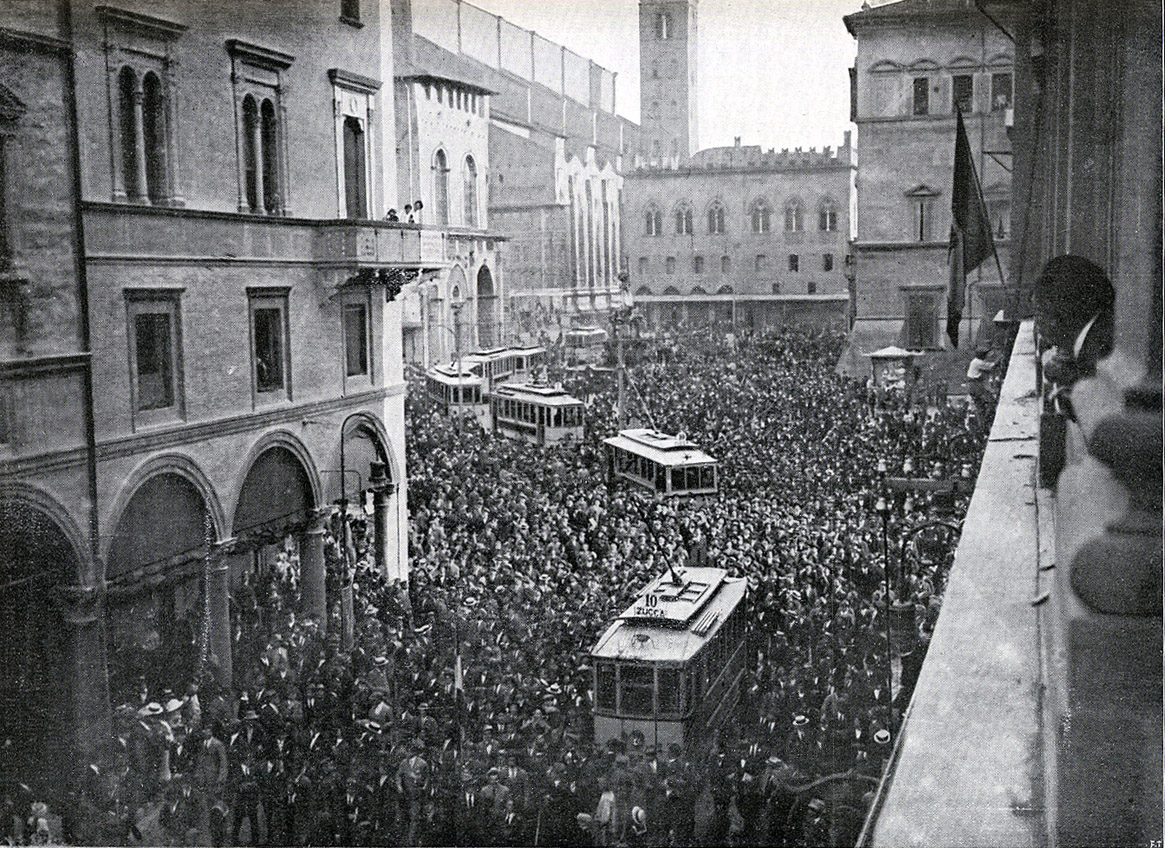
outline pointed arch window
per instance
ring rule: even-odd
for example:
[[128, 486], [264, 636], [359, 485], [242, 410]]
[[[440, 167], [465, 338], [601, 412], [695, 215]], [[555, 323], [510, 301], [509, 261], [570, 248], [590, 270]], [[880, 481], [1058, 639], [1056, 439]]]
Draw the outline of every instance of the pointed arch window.
[[232, 59], [236, 102], [239, 167], [239, 211], [271, 215], [286, 215], [286, 170], [283, 163], [282, 116], [282, 73], [290, 67], [294, 57], [254, 45], [232, 40], [226, 43]]
[[686, 204], [682, 204], [676, 208], [675, 215], [675, 233], [678, 235], [692, 235], [693, 231], [693, 215], [691, 207]]
[[662, 234], [662, 213], [657, 207], [651, 206], [645, 210], [645, 234], [648, 236], [658, 236]]
[[800, 200], [796, 199], [792, 199], [786, 203], [784, 212], [786, 232], [801, 232], [803, 229], [803, 209]]
[[709, 207], [707, 215], [708, 223], [708, 234], [724, 234], [724, 206], [718, 202]]
[[832, 199], [828, 199], [823, 200], [819, 208], [819, 215], [818, 226], [820, 231], [825, 232], [837, 232], [837, 209], [836, 205]]
[[434, 182], [434, 199], [436, 219], [438, 224], [445, 225], [449, 224], [449, 203], [448, 190], [449, 170], [447, 157], [444, 149], [438, 149], [435, 154], [433, 162]]
[[753, 233], [766, 233], [770, 231], [771, 227], [771, 210], [765, 200], [758, 199], [753, 202], [750, 212], [751, 225]]
[[477, 182], [478, 178], [476, 163], [472, 156], [467, 156], [464, 165], [464, 187], [465, 225], [469, 227], [478, 227], [478, 220]]

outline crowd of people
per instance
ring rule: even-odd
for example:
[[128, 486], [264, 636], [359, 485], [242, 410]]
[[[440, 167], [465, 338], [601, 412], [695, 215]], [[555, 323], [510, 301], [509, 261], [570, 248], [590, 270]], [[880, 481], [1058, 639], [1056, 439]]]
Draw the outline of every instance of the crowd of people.
[[[142, 810], [158, 810], [157, 831], [171, 844], [634, 845], [839, 844], [856, 837], [936, 619], [954, 544], [954, 532], [939, 541], [916, 528], [955, 526], [966, 508], [966, 488], [890, 495], [884, 512], [875, 511], [885, 475], [913, 465], [923, 477], [973, 479], [983, 452], [983, 427], [971, 405], [887, 391], [833, 373], [844, 337], [828, 332], [788, 330], [741, 339], [658, 339], [630, 371], [629, 418], [689, 437], [720, 461], [720, 494], [704, 501], [661, 501], [605, 478], [602, 439], [616, 427], [614, 382], [609, 373], [556, 374], [588, 407], [584, 442], [546, 449], [506, 439], [446, 415], [415, 382], [407, 398], [410, 582], [388, 582], [372, 565], [368, 528], [356, 525], [355, 630], [347, 645], [338, 611], [342, 532], [337, 522], [326, 544], [332, 616], [325, 626], [298, 615], [296, 553], [281, 555], [235, 599], [234, 691], [218, 688], [212, 658], [183, 692], [142, 692], [116, 712], [116, 736], [63, 816], [66, 842], [131, 845], [142, 840]], [[596, 745], [592, 731], [593, 681], [587, 653], [603, 630], [644, 584], [668, 568], [711, 564], [748, 579], [748, 655], [738, 713], [697, 749], [657, 748], [639, 735]], [[897, 620], [891, 643], [886, 622], [892, 606]]]

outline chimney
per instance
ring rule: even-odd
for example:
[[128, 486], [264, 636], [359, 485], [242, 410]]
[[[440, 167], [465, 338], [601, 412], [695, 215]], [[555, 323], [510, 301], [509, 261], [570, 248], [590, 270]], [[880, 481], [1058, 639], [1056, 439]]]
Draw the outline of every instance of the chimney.
[[738, 137], [734, 137], [734, 145], [737, 149], [741, 147], [741, 136], [736, 136]]

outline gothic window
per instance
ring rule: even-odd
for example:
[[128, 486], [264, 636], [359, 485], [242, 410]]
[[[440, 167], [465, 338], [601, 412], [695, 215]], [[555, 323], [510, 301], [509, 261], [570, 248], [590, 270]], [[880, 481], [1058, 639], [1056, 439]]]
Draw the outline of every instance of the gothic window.
[[731, 258], [727, 255], [723, 255], [721, 258], [721, 273], [726, 274], [730, 273], [731, 269]]
[[795, 273], [799, 271], [799, 256], [796, 254], [788, 254], [788, 270]]
[[724, 234], [724, 207], [719, 202], [715, 202], [708, 210], [708, 234]]
[[449, 209], [448, 180], [449, 168], [445, 150], [439, 149], [435, 153], [433, 162], [434, 182], [434, 201], [437, 224], [447, 225], [449, 221]]
[[784, 227], [787, 232], [801, 232], [803, 229], [803, 213], [801, 201], [794, 199], [787, 202], [784, 211]]
[[705, 262], [704, 257], [700, 255], [695, 255], [693, 262], [694, 273], [699, 274], [703, 274], [705, 271]]
[[476, 165], [472, 156], [466, 156], [463, 179], [464, 185], [465, 225], [469, 227], [478, 227], [478, 221], [477, 182], [478, 178]]
[[826, 199], [822, 203], [819, 209], [819, 230], [826, 232], [835, 232], [837, 229], [837, 210], [836, 205], [832, 199]]
[[771, 211], [767, 203], [762, 199], [758, 199], [753, 202], [750, 212], [751, 224], [753, 233], [766, 233], [770, 231], [771, 227]]
[[675, 257], [670, 256], [665, 259], [665, 269], [666, 273], [670, 275], [675, 273], [676, 263]]
[[676, 208], [675, 215], [675, 233], [678, 235], [691, 235], [693, 232], [693, 216], [691, 207], [685, 204]]
[[657, 236], [662, 235], [662, 213], [657, 207], [651, 206], [646, 209], [645, 214], [645, 234], [648, 236]]

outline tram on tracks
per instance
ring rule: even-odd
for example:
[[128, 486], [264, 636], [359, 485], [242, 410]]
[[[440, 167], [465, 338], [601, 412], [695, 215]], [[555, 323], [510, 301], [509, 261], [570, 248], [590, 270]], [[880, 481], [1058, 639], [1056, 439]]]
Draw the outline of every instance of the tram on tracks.
[[487, 394], [493, 386], [510, 380], [528, 380], [534, 378], [535, 374], [546, 362], [546, 349], [541, 347], [510, 348], [504, 347], [476, 351], [461, 358], [464, 367], [484, 380], [483, 387]]
[[564, 333], [563, 340], [567, 367], [599, 366], [604, 362], [608, 332], [600, 327], [586, 326], [579, 326], [569, 329]]
[[611, 479], [623, 479], [660, 497], [712, 497], [718, 493], [718, 462], [687, 439], [684, 434], [670, 435], [651, 429], [628, 429], [604, 440], [608, 458], [608, 474]]
[[730, 577], [724, 568], [694, 567], [669, 571], [649, 583], [628, 607], [605, 631], [590, 652], [595, 694], [593, 712], [595, 742], [601, 744], [638, 732], [658, 746], [678, 743], [691, 751], [710, 738], [712, 731], [731, 719], [739, 701], [746, 662], [747, 644], [746, 598], [747, 579]]
[[582, 443], [584, 432], [585, 404], [568, 393], [560, 385], [550, 385], [519, 383], [505, 383], [494, 388], [489, 397], [491, 417], [494, 430], [500, 434], [545, 446], [571, 441], [577, 444]]
[[436, 365], [427, 370], [425, 377], [427, 394], [437, 401], [443, 411], [450, 415], [462, 414], [467, 417], [473, 416], [483, 427], [488, 427], [489, 407], [483, 378], [462, 364], [459, 370], [457, 362], [450, 365]]

